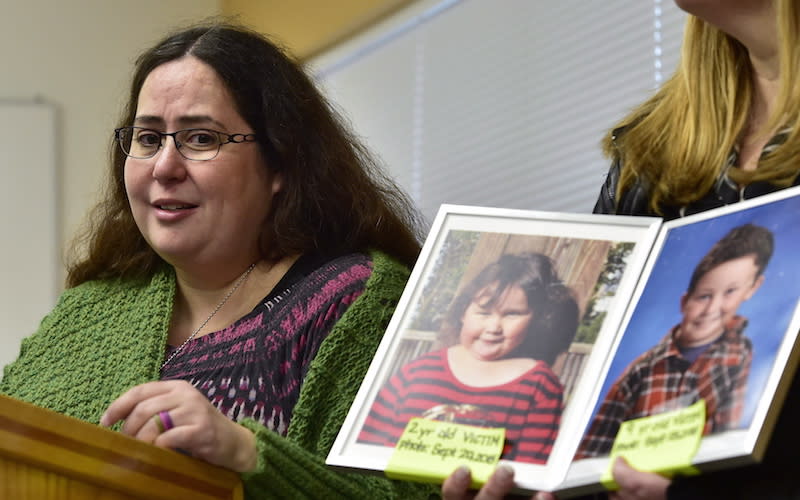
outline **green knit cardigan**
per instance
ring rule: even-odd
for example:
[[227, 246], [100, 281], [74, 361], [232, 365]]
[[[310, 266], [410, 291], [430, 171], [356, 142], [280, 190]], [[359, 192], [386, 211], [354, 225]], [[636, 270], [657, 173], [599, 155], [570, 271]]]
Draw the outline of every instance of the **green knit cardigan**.
[[[110, 403], [129, 388], [159, 378], [176, 289], [174, 271], [167, 269], [146, 280], [105, 280], [88, 282], [63, 292], [55, 309], [41, 322], [38, 332], [23, 341], [19, 359], [6, 367], [0, 386], [1, 393], [96, 424]], [[339, 472], [327, 467], [324, 461], [360, 385], [408, 277], [407, 268], [382, 253], [374, 252], [371, 256], [374, 267], [363, 294], [351, 305], [323, 343], [307, 374], [285, 439], [250, 419], [240, 423], [256, 434], [259, 459], [256, 471], [242, 475], [246, 499], [282, 498], [301, 499], [410, 499], [437, 496], [432, 486], [390, 480], [372, 475]]]

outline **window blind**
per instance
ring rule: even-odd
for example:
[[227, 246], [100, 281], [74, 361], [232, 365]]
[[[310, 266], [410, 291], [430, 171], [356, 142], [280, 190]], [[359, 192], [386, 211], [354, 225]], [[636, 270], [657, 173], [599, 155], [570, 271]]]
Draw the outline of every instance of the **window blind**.
[[310, 61], [310, 69], [327, 95], [350, 121], [357, 134], [382, 158], [390, 174], [406, 189], [430, 221], [441, 203], [449, 203], [555, 211], [588, 212], [592, 208], [609, 163], [602, 157], [599, 144], [605, 132], [669, 76], [677, 65], [685, 15], [669, 0], [561, 0], [555, 3], [530, 0], [419, 1], [356, 38]]

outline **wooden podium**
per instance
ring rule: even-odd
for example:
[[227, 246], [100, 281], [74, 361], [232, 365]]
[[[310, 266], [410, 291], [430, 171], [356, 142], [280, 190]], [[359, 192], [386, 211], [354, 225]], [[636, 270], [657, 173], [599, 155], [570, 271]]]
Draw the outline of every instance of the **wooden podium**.
[[235, 472], [203, 462], [173, 451], [153, 446], [110, 430], [0, 395], [0, 498], [27, 500], [74, 499], [130, 500], [135, 499], [222, 499], [241, 500], [243, 496], [241, 481]]

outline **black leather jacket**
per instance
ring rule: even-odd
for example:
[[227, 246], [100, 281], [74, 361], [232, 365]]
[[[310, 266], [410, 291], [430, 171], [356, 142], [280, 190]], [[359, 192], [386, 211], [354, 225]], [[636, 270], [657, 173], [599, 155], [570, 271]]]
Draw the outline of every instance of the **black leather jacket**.
[[642, 182], [637, 182], [631, 189], [624, 193], [618, 203], [616, 197], [616, 193], [620, 175], [621, 167], [621, 162], [617, 158], [614, 162], [608, 172], [604, 183], [601, 188], [597, 201], [593, 210], [594, 213], [607, 214], [632, 215], [653, 215], [648, 206], [648, 198], [647, 191]]
[[[777, 191], [782, 188], [764, 181], [754, 182], [741, 189], [723, 173], [709, 192], [699, 199], [683, 207], [666, 205], [661, 207], [661, 216], [666, 220], [670, 220], [680, 217], [697, 213]], [[615, 160], [610, 168], [594, 208], [594, 213], [627, 215], [656, 216], [649, 206], [649, 195], [647, 187], [643, 181], [637, 182], [617, 200], [616, 193], [622, 166], [620, 160]], [[800, 185], [800, 174], [794, 180], [793, 186]]]

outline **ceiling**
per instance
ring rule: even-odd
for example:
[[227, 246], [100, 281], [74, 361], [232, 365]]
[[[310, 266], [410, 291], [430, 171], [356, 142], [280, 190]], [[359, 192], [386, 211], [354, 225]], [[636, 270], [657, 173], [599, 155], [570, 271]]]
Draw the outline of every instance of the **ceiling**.
[[238, 16], [242, 22], [261, 32], [268, 34], [283, 44], [300, 60], [307, 60], [339, 42], [343, 41], [399, 9], [414, 2], [412, 0], [221, 0], [221, 12], [227, 16]]

